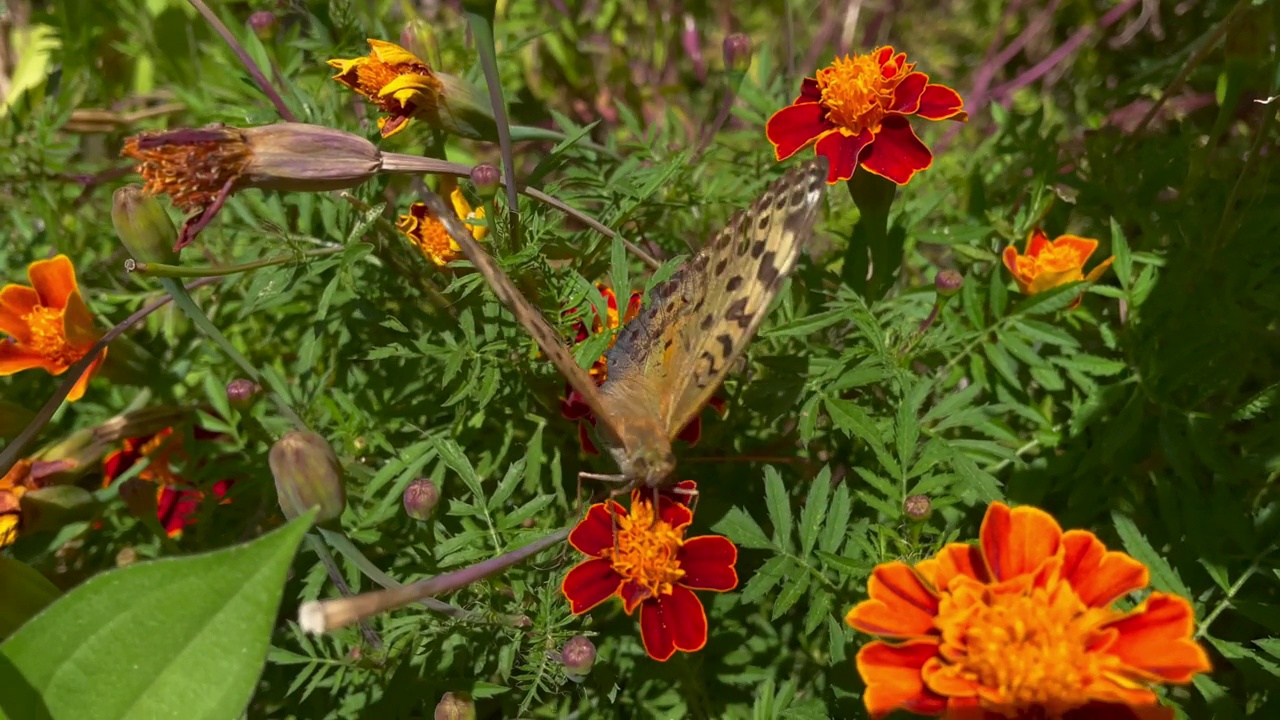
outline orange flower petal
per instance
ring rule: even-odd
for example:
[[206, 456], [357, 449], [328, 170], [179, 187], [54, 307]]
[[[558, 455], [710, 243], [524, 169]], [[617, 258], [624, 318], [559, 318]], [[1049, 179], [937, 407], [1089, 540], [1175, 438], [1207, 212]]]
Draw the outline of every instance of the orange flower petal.
[[940, 592], [948, 588], [955, 577], [967, 577], [984, 583], [989, 579], [987, 569], [984, 564], [980, 549], [968, 543], [951, 543], [944, 547], [934, 558], [918, 563], [914, 569], [931, 587]]
[[1082, 267], [1088, 259], [1098, 247], [1099, 243], [1097, 240], [1071, 235], [1063, 235], [1053, 241], [1052, 245], [1056, 250], [1069, 249], [1075, 252], [1078, 256]]
[[[611, 548], [614, 543], [614, 518], [605, 502], [592, 505], [585, 516], [571, 532], [568, 538], [569, 544], [577, 550], [589, 556], [598, 557], [604, 548]], [[613, 509], [620, 518], [626, 515], [625, 509], [618, 506]]]
[[995, 502], [989, 506], [980, 529], [981, 544], [985, 561], [996, 581], [1003, 581], [1025, 574], [1035, 573], [1041, 564], [1059, 550], [1062, 533], [1060, 526], [1052, 516], [1038, 508], [1027, 506], [1011, 509], [1003, 503]]
[[875, 135], [875, 140], [862, 156], [861, 165], [863, 169], [890, 180], [899, 185], [906, 185], [916, 172], [926, 169], [932, 165], [932, 156], [929, 150], [915, 134], [906, 118], [901, 116], [889, 116], [882, 122], [880, 131]]
[[952, 118], [963, 114], [963, 101], [957, 91], [944, 85], [930, 84], [925, 89], [922, 95], [919, 108], [916, 112], [917, 116], [931, 120], [943, 120]]
[[1114, 703], [1092, 702], [1063, 714], [1062, 720], [1173, 720], [1175, 714], [1173, 709], [1156, 704], [1144, 705], [1129, 705]]
[[95, 377], [107, 355], [107, 351], [105, 348], [94, 361], [93, 360], [83, 373], [79, 377], [66, 398], [68, 402], [75, 402], [82, 398], [87, 389], [89, 382]]
[[642, 639], [646, 651], [653, 660], [667, 661], [676, 651], [693, 652], [703, 649], [707, 639], [707, 618], [701, 602], [691, 590], [677, 585], [671, 595], [650, 600], [642, 604], [640, 611], [640, 620]]
[[574, 615], [585, 613], [618, 593], [623, 581], [621, 576], [614, 571], [609, 561], [596, 558], [592, 558], [581, 563], [569, 571], [562, 582], [561, 591], [569, 601], [571, 611]]
[[691, 538], [685, 541], [680, 551], [679, 560], [680, 568], [685, 573], [679, 584], [692, 589], [722, 592], [733, 590], [738, 585], [738, 577], [734, 566], [737, 559], [737, 548], [725, 537], [712, 535]]
[[876, 136], [868, 129], [856, 137], [845, 134], [845, 129], [831, 131], [819, 138], [815, 146], [816, 154], [827, 157], [829, 165], [828, 184], [850, 179], [858, 166], [860, 156], [865, 148], [874, 141]]
[[1114, 260], [1114, 255], [1113, 257], [1109, 257], [1103, 261], [1086, 275], [1084, 280], [1088, 282], [1096, 282], [1112, 264]]
[[775, 155], [778, 160], [784, 160], [810, 144], [831, 127], [824, 122], [825, 112], [817, 102], [805, 102], [787, 106], [776, 112], [766, 123], [766, 137], [775, 148]]
[[1040, 228], [1035, 228], [1029, 233], [1026, 245], [1026, 256], [1035, 257], [1039, 256], [1044, 249], [1052, 245], [1047, 236]]
[[40, 302], [39, 294], [32, 288], [20, 285], [12, 284], [0, 288], [0, 331], [12, 337], [19, 343], [24, 343], [30, 341], [30, 325], [24, 318], [31, 313]]
[[1026, 294], [1035, 295], [1069, 283], [1077, 282], [1083, 280], [1082, 272], [1079, 267], [1073, 267], [1059, 271], [1041, 269], [1030, 281], [1027, 286]]
[[923, 715], [940, 715], [947, 707], [946, 699], [931, 692], [924, 684], [921, 671], [926, 662], [938, 654], [937, 640], [912, 640], [900, 645], [890, 645], [881, 641], [874, 641], [862, 647], [856, 658], [857, 670], [867, 687], [862, 698], [872, 718], [878, 718], [900, 709]]
[[92, 314], [83, 300], [80, 292], [76, 289], [67, 299], [63, 317], [64, 331], [68, 344], [75, 348], [86, 350], [102, 336], [95, 323]]
[[0, 339], [0, 376], [8, 376], [28, 369], [43, 368], [51, 371], [47, 362], [40, 354], [36, 353], [17, 343]]
[[846, 616], [846, 622], [856, 629], [869, 634], [902, 638], [926, 635], [934, 631], [933, 622], [938, 610], [938, 598], [905, 563], [893, 562], [876, 566], [868, 582], [868, 599], [853, 607]]
[[68, 256], [60, 254], [51, 259], [33, 262], [28, 269], [28, 275], [33, 287], [40, 297], [40, 305], [59, 310], [66, 308], [68, 298], [78, 290], [74, 269]]
[[1108, 651], [1132, 667], [1172, 683], [1188, 683], [1194, 674], [1211, 671], [1211, 665], [1205, 650], [1191, 638], [1194, 626], [1194, 614], [1188, 601], [1182, 597], [1153, 591], [1146, 601], [1131, 613], [1107, 626], [1120, 634]]
[[1020, 257], [1015, 247], [1011, 245], [1006, 247], [1002, 254], [1002, 261], [1005, 266], [1015, 278], [1021, 282], [1021, 275], [1018, 268]]
[[1143, 564], [1124, 553], [1114, 551], [1108, 552], [1104, 544], [1088, 531], [1072, 530], [1064, 533], [1062, 542], [1065, 553], [1063, 579], [1070, 583], [1078, 597], [1089, 607], [1106, 607], [1125, 594], [1146, 587], [1149, 582], [1149, 572]]

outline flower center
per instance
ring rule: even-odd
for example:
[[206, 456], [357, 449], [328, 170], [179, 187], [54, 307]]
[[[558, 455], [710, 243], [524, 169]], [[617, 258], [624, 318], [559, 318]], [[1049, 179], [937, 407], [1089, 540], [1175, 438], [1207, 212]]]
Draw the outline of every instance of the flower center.
[[174, 471], [171, 464], [176, 455], [181, 456], [180, 437], [173, 437], [174, 428], [166, 428], [142, 444], [138, 451], [141, 456], [149, 459], [149, 465], [139, 473], [138, 477], [144, 480], [152, 481], [165, 486], [171, 485], [186, 484], [185, 480], [178, 476]]
[[27, 323], [31, 339], [26, 344], [30, 349], [39, 354], [52, 365], [56, 365], [60, 373], [84, 356], [85, 352], [70, 345], [66, 339], [63, 315], [61, 311], [37, 304], [22, 320]]
[[601, 556], [611, 560], [613, 569], [626, 579], [646, 589], [651, 597], [671, 594], [674, 583], [684, 576], [685, 572], [679, 567], [678, 554], [683, 544], [683, 532], [658, 518], [650, 502], [634, 502], [629, 516], [619, 516], [616, 548], [606, 548]]
[[1085, 259], [1077, 248], [1069, 246], [1050, 246], [1043, 249], [1039, 255], [1031, 258], [1036, 272], [1061, 272], [1073, 269], [1079, 269], [1083, 267]]
[[820, 104], [827, 110], [827, 120], [857, 135], [867, 130], [875, 132], [893, 104], [894, 93], [898, 85], [909, 73], [913, 66], [906, 64], [895, 68], [891, 62], [882, 65], [877, 58], [881, 51], [877, 50], [867, 54], [837, 57], [830, 66], [818, 71], [816, 78], [821, 94]]
[[145, 134], [127, 140], [122, 155], [138, 161], [138, 172], [146, 180], [144, 189], [150, 194], [168, 194], [175, 205], [185, 212], [202, 209], [212, 204], [227, 183], [239, 179], [251, 160], [251, 151], [239, 133], [229, 128], [204, 128]]
[[1086, 608], [1066, 582], [1049, 589], [1039, 588], [1024, 593], [987, 589], [944, 595], [936, 623], [944, 630], [941, 654], [961, 676], [978, 686], [978, 694], [984, 708], [1011, 718], [1026, 717], [1031, 710], [1040, 709], [1046, 718], [1055, 718], [1090, 701], [1090, 690], [1120, 663], [1114, 656], [1096, 650], [1101, 640], [1097, 627], [1113, 617], [1112, 611]]

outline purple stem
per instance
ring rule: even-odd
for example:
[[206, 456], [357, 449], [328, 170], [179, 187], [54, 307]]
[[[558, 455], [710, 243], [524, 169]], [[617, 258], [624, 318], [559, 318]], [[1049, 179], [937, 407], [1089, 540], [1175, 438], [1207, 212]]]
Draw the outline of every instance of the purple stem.
[[281, 117], [288, 122], [296, 122], [296, 118], [280, 96], [232, 33], [202, 0], [187, 0], [197, 10], [223, 39], [238, 57], [255, 82], [272, 103]]

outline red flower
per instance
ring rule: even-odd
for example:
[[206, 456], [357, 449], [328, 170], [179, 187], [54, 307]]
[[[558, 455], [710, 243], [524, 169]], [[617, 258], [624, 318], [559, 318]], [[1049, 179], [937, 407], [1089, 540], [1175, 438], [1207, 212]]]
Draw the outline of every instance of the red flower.
[[[692, 590], [723, 592], [736, 588], [738, 579], [735, 568], [737, 549], [728, 539], [718, 536], [683, 537], [694, 515], [686, 503], [689, 494], [660, 493], [655, 511], [652, 492], [646, 488], [633, 491], [630, 511], [612, 500], [592, 505], [584, 518], [569, 535], [569, 544], [590, 558], [571, 569], [562, 582], [562, 589], [574, 614], [583, 614], [614, 596], [621, 598], [624, 611], [630, 616], [639, 607], [642, 640], [647, 653], [655, 660], [666, 661], [677, 651], [694, 652], [704, 648], [707, 638], [707, 619], [702, 603]], [[685, 481], [676, 486], [689, 492], [697, 486], [693, 481]]]
[[[175, 472], [172, 463], [187, 458], [181, 447], [181, 436], [174, 436], [174, 428], [170, 427], [150, 436], [126, 439], [121, 450], [112, 453], [103, 460], [103, 487], [107, 487], [129, 471], [134, 464], [146, 458], [151, 462], [137, 475], [137, 479], [156, 482], [157, 518], [171, 538], [179, 536], [187, 525], [193, 524], [206, 495], [192, 483]], [[234, 481], [225, 479], [217, 482], [210, 488], [214, 497], [227, 503], [226, 495]], [[196, 440], [217, 439], [221, 435], [196, 426], [192, 432]]]
[[1144, 564], [1121, 552], [1108, 550], [1093, 533], [1079, 530], [1064, 532], [1049, 514], [1030, 506], [1015, 509], [996, 502], [987, 509], [977, 546], [953, 542], [935, 557], [910, 566], [899, 561], [877, 565], [868, 583], [868, 598], [850, 610], [845, 621], [858, 630], [885, 638], [866, 644], [855, 661], [867, 689], [862, 698], [874, 719], [898, 710], [960, 720], [1055, 719], [1172, 720], [1174, 710], [1161, 706], [1151, 686], [1161, 683], [1184, 684], [1211, 668], [1205, 650], [1193, 640], [1194, 614], [1189, 602], [1178, 596], [1153, 591], [1137, 608], [1125, 611], [1111, 607], [1117, 599], [1147, 586], [1150, 574]]
[[851, 178], [857, 166], [903, 186], [918, 171], [928, 168], [933, 160], [929, 150], [914, 133], [907, 119], [911, 114], [930, 120], [968, 120], [959, 94], [949, 87], [929, 83], [926, 74], [914, 71], [915, 63], [907, 63], [905, 53], [895, 53], [891, 46], [882, 46], [868, 54], [836, 57], [831, 65], [816, 72], [815, 77], [804, 79], [799, 97], [790, 105], [776, 112], [766, 124], [766, 135], [780, 161], [813, 144], [816, 154], [829, 158], [828, 184]]

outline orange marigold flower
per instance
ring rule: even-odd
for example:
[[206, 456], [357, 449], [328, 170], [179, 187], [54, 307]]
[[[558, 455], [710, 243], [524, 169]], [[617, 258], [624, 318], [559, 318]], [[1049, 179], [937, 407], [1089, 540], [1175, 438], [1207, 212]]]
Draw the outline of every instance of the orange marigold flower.
[[[1097, 240], [1065, 234], [1050, 242], [1042, 230], [1037, 228], [1030, 233], [1027, 240], [1025, 254], [1019, 255], [1014, 245], [1006, 247], [1003, 253], [1003, 262], [1012, 274], [1021, 292], [1028, 295], [1034, 295], [1070, 283], [1082, 281], [1095, 282], [1114, 261], [1114, 257], [1108, 257], [1086, 275], [1082, 268], [1099, 245]], [[1080, 304], [1082, 298], [1077, 298], [1070, 307], [1074, 308]]]
[[[0, 331], [10, 337], [0, 341], [0, 376], [7, 376], [27, 369], [42, 368], [54, 376], [60, 375], [85, 355], [103, 334], [97, 327], [79, 289], [73, 265], [67, 255], [59, 255], [51, 259], [32, 262], [28, 268], [29, 286], [10, 284], [0, 289]], [[82, 397], [90, 380], [97, 374], [107, 354], [105, 347], [78, 380], [67, 397], [67, 401], [74, 402]]]
[[[149, 464], [135, 477], [156, 483], [156, 517], [171, 538], [180, 536], [184, 528], [194, 522], [206, 495], [191, 482], [177, 473], [172, 466], [176, 462], [185, 461], [187, 457], [182, 448], [181, 438], [172, 426], [152, 435], [125, 439], [120, 450], [109, 454], [103, 462], [103, 488], [108, 487], [132, 468], [135, 463], [148, 458]], [[234, 481], [223, 479], [213, 484], [211, 491], [214, 497], [225, 502], [231, 502], [225, 498]], [[197, 427], [192, 431], [196, 440], [218, 439], [219, 434]]]
[[851, 178], [857, 166], [903, 186], [919, 171], [930, 167], [933, 155], [913, 132], [907, 118], [914, 115], [930, 120], [967, 120], [960, 94], [947, 86], [929, 83], [927, 74], [914, 71], [915, 63], [907, 63], [905, 53], [896, 53], [891, 46], [882, 46], [867, 54], [836, 57], [828, 67], [818, 70], [814, 78], [804, 78], [800, 94], [792, 104], [778, 111], [767, 122], [766, 135], [780, 161], [813, 144], [816, 154], [829, 158], [829, 184]]
[[630, 511], [614, 501], [592, 505], [584, 518], [569, 535], [569, 544], [591, 558], [570, 569], [561, 585], [573, 614], [583, 614], [614, 596], [621, 598], [624, 611], [630, 616], [639, 607], [642, 640], [647, 653], [655, 660], [666, 661], [678, 650], [692, 653], [704, 647], [707, 639], [707, 619], [702, 603], [692, 590], [723, 592], [736, 588], [738, 581], [736, 570], [737, 548], [723, 536], [684, 537], [694, 515], [685, 502], [697, 485], [691, 480], [677, 485], [685, 494], [661, 493], [656, 509], [649, 489], [633, 490]]
[[[443, 224], [425, 203], [415, 202], [410, 206], [409, 214], [399, 216], [396, 226], [422, 253], [425, 257], [438, 266], [443, 267], [462, 256], [461, 249], [448, 233]], [[464, 222], [476, 241], [482, 241], [487, 236], [488, 228], [483, 222], [473, 222], [485, 219], [484, 207], [473, 209], [460, 188], [455, 188], [449, 196], [456, 213]]]
[[18, 538], [21, 522], [21, 514], [20, 499], [27, 489], [26, 482], [32, 466], [31, 460], [21, 459], [0, 480], [0, 548], [10, 545]]
[[868, 583], [869, 599], [852, 608], [845, 619], [853, 628], [893, 641], [875, 640], [862, 647], [855, 662], [867, 689], [863, 697], [871, 717], [878, 718], [896, 710], [970, 720], [1128, 718], [1173, 718], [1172, 708], [1162, 708], [1150, 686], [1159, 683], [1185, 683], [1211, 667], [1204, 649], [1193, 640], [1194, 613], [1187, 599], [1155, 591], [1130, 612], [1114, 609], [1112, 603], [1127, 594], [1148, 586], [1148, 568], [1125, 553], [1109, 550], [1093, 533], [1079, 530], [1064, 532], [1050, 515], [1032, 506], [1013, 509], [996, 502], [989, 507], [981, 527], [979, 545], [951, 543], [935, 557], [911, 566], [897, 561], [876, 566]]
[[382, 137], [388, 137], [402, 130], [416, 113], [435, 113], [441, 104], [444, 84], [426, 63], [399, 45], [375, 39], [367, 39], [372, 51], [368, 56], [354, 59], [332, 59], [327, 63], [339, 71], [333, 78], [378, 105], [388, 116], [379, 118], [378, 125]]

